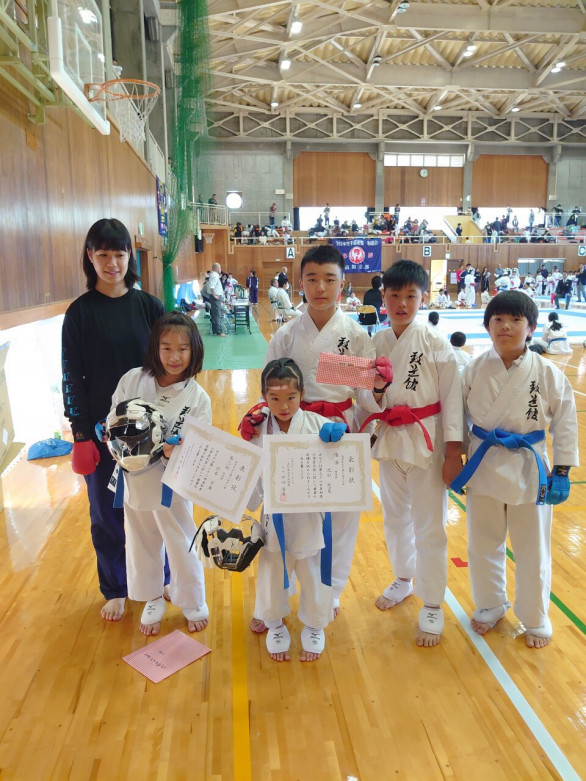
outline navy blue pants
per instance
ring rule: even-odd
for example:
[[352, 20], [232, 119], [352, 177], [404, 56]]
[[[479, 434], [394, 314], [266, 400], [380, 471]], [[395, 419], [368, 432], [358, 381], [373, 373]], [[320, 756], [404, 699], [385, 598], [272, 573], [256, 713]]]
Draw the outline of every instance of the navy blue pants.
[[[96, 554], [99, 584], [100, 590], [107, 600], [115, 598], [127, 597], [124, 519], [123, 508], [113, 509], [114, 493], [108, 489], [108, 483], [116, 465], [104, 443], [97, 443], [101, 458], [95, 472], [85, 477], [89, 501], [92, 540]], [[166, 555], [165, 560], [165, 584], [169, 583], [169, 567]]]

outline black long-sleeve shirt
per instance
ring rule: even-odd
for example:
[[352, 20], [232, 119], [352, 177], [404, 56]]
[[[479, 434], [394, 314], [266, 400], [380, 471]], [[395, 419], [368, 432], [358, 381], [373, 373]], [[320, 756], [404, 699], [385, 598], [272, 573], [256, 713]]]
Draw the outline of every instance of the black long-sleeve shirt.
[[132, 287], [123, 297], [111, 298], [93, 289], [73, 301], [66, 312], [62, 332], [62, 346], [63, 394], [65, 413], [70, 421], [75, 441], [86, 441], [93, 437], [95, 423], [106, 417], [110, 409], [112, 395], [122, 375], [132, 368], [142, 365], [152, 326], [156, 319], [164, 314], [164, 307], [160, 300], [149, 294]]

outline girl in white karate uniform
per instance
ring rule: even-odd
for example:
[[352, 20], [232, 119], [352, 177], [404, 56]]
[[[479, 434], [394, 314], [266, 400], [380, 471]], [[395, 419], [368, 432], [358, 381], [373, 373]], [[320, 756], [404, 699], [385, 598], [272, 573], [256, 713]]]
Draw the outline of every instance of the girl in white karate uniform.
[[[174, 494], [170, 507], [162, 506], [162, 479], [165, 460], [171, 456], [174, 445], [164, 443], [163, 457], [142, 472], [120, 472], [118, 479], [125, 479], [124, 503], [128, 594], [130, 599], [146, 602], [141, 618], [140, 631], [148, 636], [158, 634], [166, 607], [163, 591], [163, 561], [166, 548], [171, 569], [170, 600], [183, 609], [190, 632], [203, 630], [207, 625], [209, 613], [205, 598], [203, 566], [193, 551], [189, 552], [194, 526], [191, 503]], [[162, 414], [167, 425], [167, 438], [179, 437], [187, 414], [211, 424], [211, 403], [208, 395], [194, 378], [202, 368], [204, 352], [203, 342], [194, 321], [183, 313], [171, 312], [154, 322], [143, 367], [130, 370], [121, 379], [113, 396], [110, 416], [115, 416], [118, 403], [137, 397], [155, 406]]]
[[542, 337], [533, 340], [532, 344], [541, 346], [543, 350], [549, 354], [571, 354], [572, 350], [567, 338], [567, 331], [559, 319], [557, 312], [550, 312], [548, 316], [548, 322], [543, 329]]
[[[301, 588], [298, 618], [304, 625], [301, 635], [301, 661], [312, 661], [318, 658], [325, 648], [325, 628], [333, 618], [334, 591], [331, 586], [323, 585], [321, 574], [321, 553], [324, 546], [324, 513], [312, 512], [304, 514], [283, 514], [286, 566], [289, 577], [294, 571]], [[261, 412], [266, 418], [256, 428], [253, 442], [261, 447], [264, 435], [282, 436], [288, 434], [315, 434], [325, 441], [338, 441], [346, 428], [345, 424], [332, 422], [317, 413], [300, 410], [300, 404], [304, 394], [303, 377], [297, 364], [290, 358], [281, 358], [267, 362], [261, 377], [261, 389], [266, 405]], [[284, 565], [273, 517], [263, 513], [262, 524], [265, 535], [265, 545], [259, 553], [256, 601], [254, 615], [268, 627], [266, 645], [271, 657], [277, 661], [289, 661], [290, 635], [282, 620], [289, 612], [289, 591], [284, 585]], [[262, 484], [261, 480], [249, 502], [249, 509], [254, 510], [262, 503]]]
[[[466, 485], [469, 572], [476, 609], [471, 625], [478, 634], [485, 634], [505, 615], [509, 607], [506, 585], [506, 543], [508, 532], [515, 559], [515, 613], [525, 627], [527, 646], [539, 648], [547, 644], [552, 633], [548, 612], [551, 583], [551, 541], [552, 505], [565, 500], [569, 493], [568, 469], [578, 464], [577, 418], [572, 388], [563, 373], [552, 363], [526, 348], [526, 344], [537, 323], [538, 309], [534, 302], [522, 293], [510, 291], [493, 298], [485, 310], [484, 323], [494, 347], [468, 364], [462, 372], [463, 395], [470, 428], [467, 466], [451, 485], [458, 492]], [[497, 436], [500, 443], [490, 446], [474, 471], [474, 454], [490, 436]], [[553, 467], [550, 473], [545, 437], [547, 429], [552, 437]], [[544, 466], [541, 482], [536, 453]], [[522, 446], [514, 439], [518, 437], [524, 437]]]

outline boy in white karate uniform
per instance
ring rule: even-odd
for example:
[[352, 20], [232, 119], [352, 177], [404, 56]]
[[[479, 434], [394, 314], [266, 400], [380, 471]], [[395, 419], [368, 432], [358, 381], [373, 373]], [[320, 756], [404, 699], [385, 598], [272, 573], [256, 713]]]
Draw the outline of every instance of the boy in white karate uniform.
[[[354, 355], [375, 358], [373, 342], [364, 328], [337, 307], [337, 301], [344, 284], [344, 257], [333, 245], [322, 245], [311, 248], [301, 260], [301, 288], [307, 300], [307, 310], [299, 317], [287, 323], [276, 332], [268, 346], [265, 362], [283, 357], [292, 358], [299, 367], [304, 378], [305, 396], [301, 405], [302, 409], [316, 412], [331, 420], [347, 422], [353, 431], [358, 431], [360, 420], [353, 421], [353, 400], [356, 396], [356, 389], [349, 386], [317, 383], [316, 376], [320, 352], [335, 353], [348, 356]], [[339, 611], [339, 600], [350, 573], [360, 516], [360, 512], [332, 513], [333, 531], [333, 553], [332, 586], [334, 590], [334, 615]], [[252, 631], [262, 632], [267, 629], [255, 611], [251, 626]]]
[[[525, 627], [528, 647], [542, 647], [548, 643], [553, 630], [548, 615], [551, 580], [551, 541], [552, 505], [564, 501], [569, 495], [569, 468], [578, 464], [577, 420], [573, 392], [568, 380], [558, 368], [527, 348], [527, 342], [537, 325], [538, 309], [531, 299], [519, 291], [509, 291], [492, 299], [484, 312], [484, 325], [491, 337], [493, 347], [466, 366], [462, 375], [463, 392], [470, 429], [467, 465], [451, 486], [459, 492], [466, 483], [469, 570], [476, 609], [471, 625], [478, 634], [485, 634], [503, 617], [509, 607], [506, 588], [506, 540], [508, 531], [515, 558], [515, 613]], [[546, 429], [552, 436], [554, 466], [550, 475], [545, 439]]]
[[460, 470], [460, 454], [463, 426], [462, 397], [457, 363], [451, 346], [442, 334], [435, 333], [424, 324], [416, 322], [416, 315], [426, 295], [429, 279], [423, 267], [413, 261], [399, 260], [383, 274], [384, 300], [391, 327], [376, 334], [373, 339], [377, 356], [387, 356], [392, 364], [394, 377], [391, 384], [378, 374], [373, 392], [360, 390], [358, 400], [366, 415], [378, 417], [373, 455], [379, 462], [380, 485], [385, 535], [395, 578], [375, 603], [380, 610], [392, 608], [413, 593], [413, 577], [416, 582], [415, 591], [424, 603], [418, 620], [417, 641], [418, 646], [433, 646], [439, 643], [444, 621], [441, 605], [444, 600], [447, 578], [447, 539], [445, 531], [447, 512], [447, 486]]

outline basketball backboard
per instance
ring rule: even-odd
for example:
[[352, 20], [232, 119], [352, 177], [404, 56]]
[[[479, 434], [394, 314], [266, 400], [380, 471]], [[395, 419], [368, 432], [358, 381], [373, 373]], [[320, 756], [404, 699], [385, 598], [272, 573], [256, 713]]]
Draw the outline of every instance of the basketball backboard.
[[97, 3], [92, 0], [50, 0], [51, 14], [48, 19], [48, 31], [50, 68], [51, 76], [84, 115], [103, 135], [110, 134], [110, 125], [106, 118], [106, 104], [102, 102], [89, 102], [84, 91], [85, 85], [103, 83], [105, 79], [105, 60], [102, 15]]

